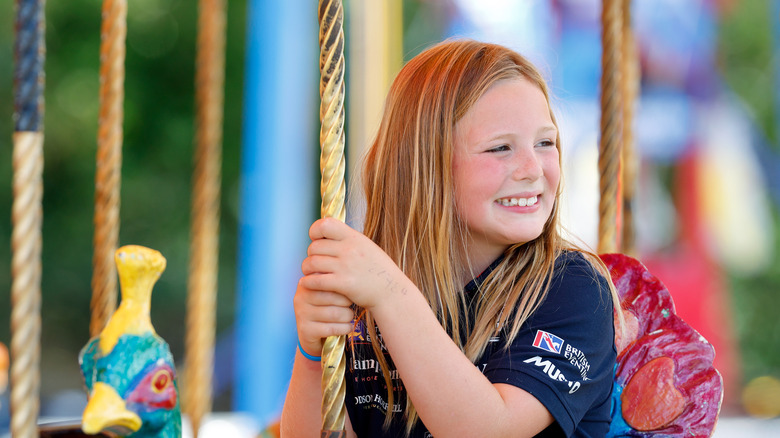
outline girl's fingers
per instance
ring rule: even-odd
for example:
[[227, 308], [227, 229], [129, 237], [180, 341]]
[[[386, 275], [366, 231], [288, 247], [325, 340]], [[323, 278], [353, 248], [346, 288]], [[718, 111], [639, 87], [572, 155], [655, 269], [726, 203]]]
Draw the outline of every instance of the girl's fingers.
[[310, 228], [309, 235], [312, 241], [320, 239], [342, 240], [354, 231], [352, 228], [335, 218], [326, 217], [315, 221]]
[[304, 279], [300, 279], [298, 289], [293, 299], [294, 308], [297, 322], [323, 322], [348, 323], [352, 321], [354, 317], [354, 311], [352, 308], [352, 302], [344, 296], [333, 292], [307, 288], [304, 283]]
[[324, 291], [309, 291], [308, 294], [307, 301], [309, 305], [318, 306], [336, 306], [344, 308], [348, 308], [353, 304], [349, 299], [342, 295], [334, 292]]
[[307, 321], [315, 323], [334, 324], [351, 324], [354, 318], [354, 313], [351, 309], [338, 306], [313, 306], [308, 315]]
[[336, 219], [328, 218], [323, 218], [314, 222], [311, 226], [309, 230], [309, 236], [312, 241], [315, 241], [319, 239], [329, 238], [328, 235], [331, 234], [329, 221], [337, 221]]
[[303, 329], [299, 328], [298, 336], [302, 346], [307, 353], [315, 355], [320, 355], [319, 353], [322, 349], [322, 339], [331, 336], [349, 335], [354, 329], [353, 323], [328, 323], [312, 322]]
[[[350, 334], [354, 328], [354, 313], [352, 309], [348, 307], [327, 305], [329, 306], [318, 306], [307, 303], [297, 303], [296, 308], [296, 322], [298, 330], [299, 339], [307, 352], [312, 353], [321, 348], [321, 339], [330, 336]], [[319, 293], [309, 293], [312, 295], [319, 295]], [[327, 293], [323, 293], [322, 296], [327, 296]]]
[[342, 291], [345, 286], [334, 274], [326, 273], [312, 273], [306, 275], [299, 280], [299, 285], [311, 291], [323, 291], [338, 292]]
[[336, 257], [316, 255], [305, 258], [301, 265], [301, 271], [306, 276], [314, 274], [331, 273], [335, 271], [339, 264], [339, 260]]
[[339, 245], [338, 241], [327, 239], [319, 239], [312, 241], [307, 250], [307, 255], [311, 256], [313, 255], [317, 255], [336, 256], [338, 253]]

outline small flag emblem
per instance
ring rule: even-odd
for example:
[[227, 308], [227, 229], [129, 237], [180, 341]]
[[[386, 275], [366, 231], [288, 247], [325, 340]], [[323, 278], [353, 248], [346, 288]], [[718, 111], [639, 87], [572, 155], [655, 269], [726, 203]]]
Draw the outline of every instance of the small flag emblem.
[[533, 344], [533, 346], [547, 351], [560, 354], [562, 346], [564, 342], [562, 338], [556, 336], [548, 332], [540, 330], [537, 331]]

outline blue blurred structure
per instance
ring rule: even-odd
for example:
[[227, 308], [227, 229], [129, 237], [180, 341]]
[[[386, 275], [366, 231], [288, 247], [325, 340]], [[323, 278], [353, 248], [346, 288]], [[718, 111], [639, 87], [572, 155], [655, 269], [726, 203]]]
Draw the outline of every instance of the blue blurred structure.
[[[776, 126], [778, 129], [775, 134], [780, 143], [780, 23], [777, 21], [780, 16], [780, 0], [772, 0], [771, 13], [768, 18], [770, 20], [773, 37], [774, 90], [775, 106]], [[770, 179], [769, 184], [775, 203], [780, 205], [780, 156], [769, 147], [766, 147], [761, 150], [762, 156], [761, 155], [762, 162], [766, 167], [766, 173]]]
[[317, 11], [314, 4], [302, 0], [274, 1], [250, 0], [248, 7], [241, 197], [239, 243], [234, 410], [248, 412], [262, 425], [277, 417], [280, 412], [294, 357], [296, 338], [292, 301], [308, 241], [308, 228], [314, 217], [316, 181], [316, 118], [318, 62], [317, 57]]
[[6, 391], [2, 391], [0, 394], [0, 434], [8, 432], [10, 423], [9, 408], [9, 402], [8, 395]]

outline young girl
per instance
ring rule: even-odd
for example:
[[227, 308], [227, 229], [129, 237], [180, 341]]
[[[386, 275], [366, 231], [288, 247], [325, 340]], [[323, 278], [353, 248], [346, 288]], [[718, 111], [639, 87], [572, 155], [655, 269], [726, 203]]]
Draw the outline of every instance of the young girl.
[[346, 383], [347, 435], [363, 437], [462, 437], [604, 436], [609, 428], [613, 369], [615, 361], [613, 311], [618, 299], [599, 260], [562, 239], [559, 229], [561, 146], [544, 79], [525, 58], [502, 46], [472, 41], [448, 41], [432, 47], [411, 60], [400, 72], [389, 93], [378, 135], [366, 156], [363, 180], [366, 202], [364, 235], [335, 219], [319, 219], [310, 228], [311, 243], [294, 300], [299, 346], [282, 417], [283, 436], [310, 437], [319, 435], [321, 424], [321, 365], [322, 337], [348, 334]]

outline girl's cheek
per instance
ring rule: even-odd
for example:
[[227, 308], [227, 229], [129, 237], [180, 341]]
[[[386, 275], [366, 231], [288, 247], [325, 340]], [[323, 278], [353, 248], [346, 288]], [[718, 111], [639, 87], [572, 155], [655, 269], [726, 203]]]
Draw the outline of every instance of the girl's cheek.
[[481, 156], [473, 159], [471, 163], [469, 163], [469, 168], [472, 172], [477, 173], [487, 173], [494, 174], [495, 172], [503, 170], [508, 167], [508, 163], [495, 159], [489, 156]]

